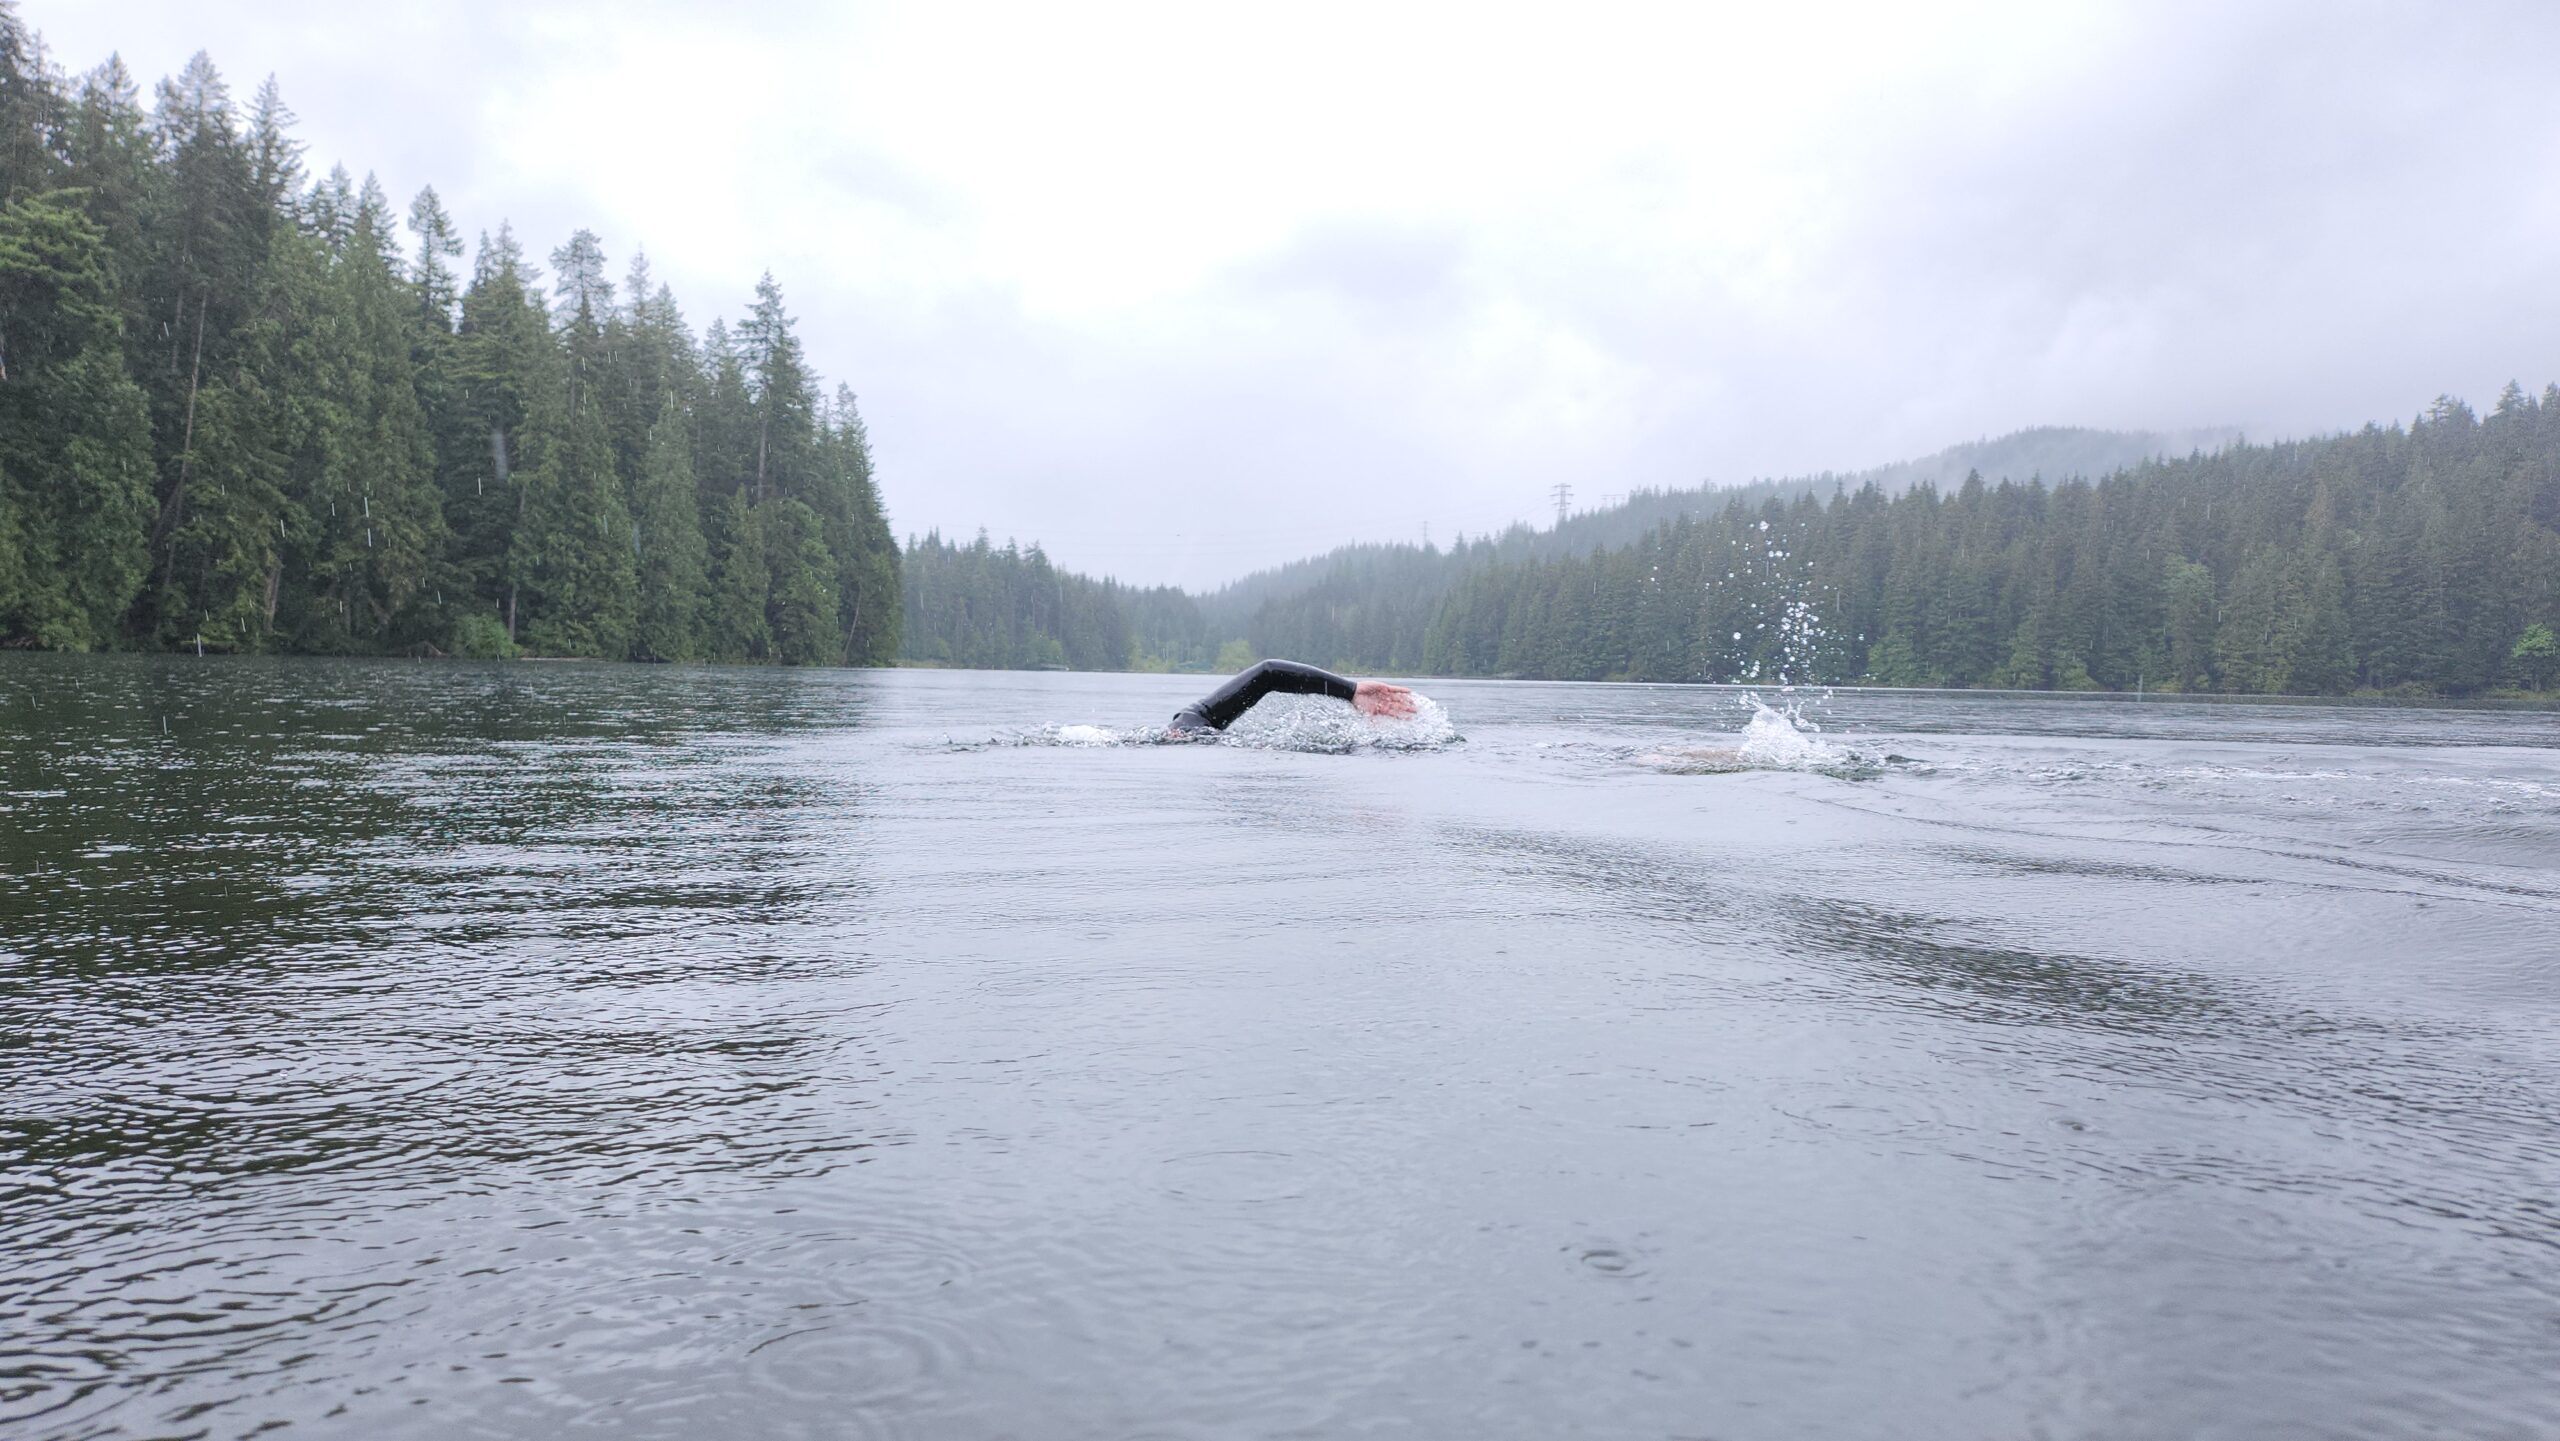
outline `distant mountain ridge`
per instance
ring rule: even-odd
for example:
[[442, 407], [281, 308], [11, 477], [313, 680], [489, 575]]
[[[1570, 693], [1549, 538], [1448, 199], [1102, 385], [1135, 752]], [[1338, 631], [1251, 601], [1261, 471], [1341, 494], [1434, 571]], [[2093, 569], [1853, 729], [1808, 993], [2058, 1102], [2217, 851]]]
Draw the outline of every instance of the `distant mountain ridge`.
[[[1559, 525], [1541, 529], [1518, 523], [1491, 539], [1490, 559], [1550, 559], [1628, 545], [1677, 518], [1716, 513], [1737, 502], [1753, 508], [1768, 500], [1856, 491], [1870, 483], [1890, 497], [1921, 483], [1949, 490], [1977, 471], [1988, 482], [2098, 478], [2151, 461], [2219, 452], [2245, 439], [2234, 426], [2161, 431], [2115, 431], [2080, 427], [2042, 426], [1948, 447], [1931, 455], [1863, 470], [1662, 490], [1638, 489], [1617, 504], [1570, 515]], [[1427, 557], [1458, 555], [1404, 542], [1354, 543], [1247, 575], [1198, 597], [1213, 631], [1239, 635], [1256, 609], [1321, 585], [1344, 567], [1393, 566], [1399, 552], [1410, 558], [1418, 580], [1449, 568], [1427, 564]], [[1467, 547], [1480, 551], [1485, 536]]]
[[2049, 426], [2028, 428], [1999, 437], [1955, 445], [1928, 457], [1881, 466], [1837, 478], [1851, 492], [1871, 481], [1889, 495], [1924, 481], [1947, 488], [1962, 481], [1969, 472], [1979, 472], [1987, 482], [2039, 478], [2052, 482], [2074, 477], [2095, 479], [2154, 460], [2216, 454], [2246, 439], [2237, 427], [2207, 427], [2168, 431], [2117, 431]]

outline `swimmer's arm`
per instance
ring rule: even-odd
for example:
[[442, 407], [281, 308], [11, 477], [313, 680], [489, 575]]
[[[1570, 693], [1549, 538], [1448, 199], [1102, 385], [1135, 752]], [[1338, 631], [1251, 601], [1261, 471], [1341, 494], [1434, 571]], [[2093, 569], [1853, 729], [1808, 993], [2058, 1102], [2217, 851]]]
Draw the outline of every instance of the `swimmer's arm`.
[[1360, 686], [1351, 680], [1314, 666], [1287, 660], [1265, 660], [1235, 676], [1188, 711], [1212, 727], [1223, 730], [1265, 696], [1274, 693], [1326, 695], [1346, 701], [1356, 701]]
[[1265, 660], [1241, 673], [1177, 717], [1177, 728], [1194, 729], [1192, 722], [1222, 731], [1266, 695], [1275, 693], [1324, 695], [1352, 703], [1362, 714], [1374, 717], [1409, 717], [1416, 711], [1411, 690], [1378, 681], [1354, 681], [1311, 665], [1285, 660]]

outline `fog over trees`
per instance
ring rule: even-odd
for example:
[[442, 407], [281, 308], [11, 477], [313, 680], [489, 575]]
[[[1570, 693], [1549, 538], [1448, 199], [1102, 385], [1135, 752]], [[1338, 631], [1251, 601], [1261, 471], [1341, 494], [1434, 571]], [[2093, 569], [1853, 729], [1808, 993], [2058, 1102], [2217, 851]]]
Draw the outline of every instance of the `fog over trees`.
[[121, 646], [305, 653], [437, 653], [878, 663], [894, 657], [899, 631], [896, 545], [882, 516], [865, 430], [849, 389], [825, 391], [807, 363], [779, 286], [765, 276], [745, 317], [693, 336], [671, 294], [635, 255], [616, 281], [595, 235], [579, 231], [537, 265], [506, 226], [480, 236], [466, 274], [461, 229], [430, 188], [400, 212], [372, 179], [305, 174], [290, 113], [271, 79], [244, 105], [203, 55], [144, 98], [115, 59], [72, 81], [55, 72], [13, 8], [0, 6], [0, 644], [82, 650]]

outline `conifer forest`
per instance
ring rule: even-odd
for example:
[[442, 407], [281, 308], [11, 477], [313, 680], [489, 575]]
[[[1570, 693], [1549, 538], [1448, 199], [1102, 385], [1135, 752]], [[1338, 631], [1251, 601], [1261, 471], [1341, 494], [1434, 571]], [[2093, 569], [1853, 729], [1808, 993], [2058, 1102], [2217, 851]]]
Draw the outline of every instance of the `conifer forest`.
[[2459, 695], [2560, 686], [2560, 392], [2509, 387], [2485, 414], [2445, 397], [2411, 421], [2277, 444], [2233, 443], [2081, 474], [1758, 484], [1729, 492], [1642, 493], [1610, 510], [1452, 545], [1354, 545], [1201, 595], [1087, 577], [1019, 544], [892, 536], [853, 392], [817, 379], [773, 277], [758, 281], [745, 314], [694, 330], [639, 255], [616, 274], [596, 235], [581, 230], [536, 260], [504, 223], [471, 246], [432, 188], [398, 208], [373, 180], [309, 172], [272, 79], [243, 104], [204, 56], [145, 95], [118, 60], [68, 78], [10, 6], [0, 2], [0, 646], [45, 648], [1206, 670], [1274, 654], [1370, 674], [2266, 693]]
[[144, 97], [115, 59], [73, 81], [56, 74], [14, 9], [0, 8], [0, 644], [78, 650], [114, 648], [885, 663], [900, 632], [897, 562], [852, 393], [821, 388], [770, 275], [736, 323], [714, 320], [698, 338], [638, 255], [617, 282], [594, 234], [575, 233], [537, 265], [506, 226], [480, 237], [465, 274], [463, 231], [430, 188], [399, 211], [374, 181], [305, 173], [290, 114], [271, 79], [244, 105], [203, 55]]
[[2097, 479], [1961, 484], [1767, 501], [1668, 524], [1629, 547], [1548, 561], [1459, 567], [1425, 622], [1377, 623], [1358, 601], [1329, 606], [1320, 593], [1263, 608], [1254, 622], [1257, 643], [1412, 655], [1422, 673], [1527, 675], [1558, 679], [1771, 679], [1898, 686], [2468, 695], [2505, 687], [2548, 688], [2554, 679], [2553, 625], [2560, 622], [2560, 389], [2534, 399], [2512, 385], [2486, 418], [2447, 398], [2410, 426], [2156, 462]]
[[[2281, 445], [2238, 444], [2093, 478], [1688, 492], [1690, 508], [1629, 538], [1620, 515], [1663, 507], [1644, 496], [1548, 530], [1515, 529], [1446, 547], [1363, 545], [1250, 578], [1196, 600], [1197, 612], [1152, 625], [1225, 657], [1293, 656], [1357, 673], [1903, 686], [2469, 696], [2560, 683], [2560, 387], [2536, 397], [2511, 384], [2485, 417], [2453, 398], [2407, 423]], [[909, 551], [909, 651], [973, 664], [1032, 664], [1069, 634], [1107, 637], [1102, 650], [1068, 643], [1069, 665], [1098, 663], [1137, 614], [1121, 589], [1069, 574], [1058, 580], [1039, 552], [942, 547], [921, 567]], [[1180, 594], [1149, 603], [1164, 618], [1178, 614]]]

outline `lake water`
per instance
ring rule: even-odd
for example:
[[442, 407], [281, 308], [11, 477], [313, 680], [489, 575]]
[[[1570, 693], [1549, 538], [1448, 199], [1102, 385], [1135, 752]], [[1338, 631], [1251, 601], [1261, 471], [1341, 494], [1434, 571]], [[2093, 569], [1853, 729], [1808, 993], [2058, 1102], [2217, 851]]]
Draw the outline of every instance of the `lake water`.
[[635, 1437], [2555, 1437], [2560, 1414], [2560, 717], [2543, 713], [1838, 693], [1801, 737], [1721, 690], [1429, 682], [1447, 720], [1368, 743], [1340, 706], [1292, 701], [1218, 745], [1125, 744], [1207, 687], [1201, 678], [0, 657], [0, 1433], [15, 1438], [188, 1436]]

